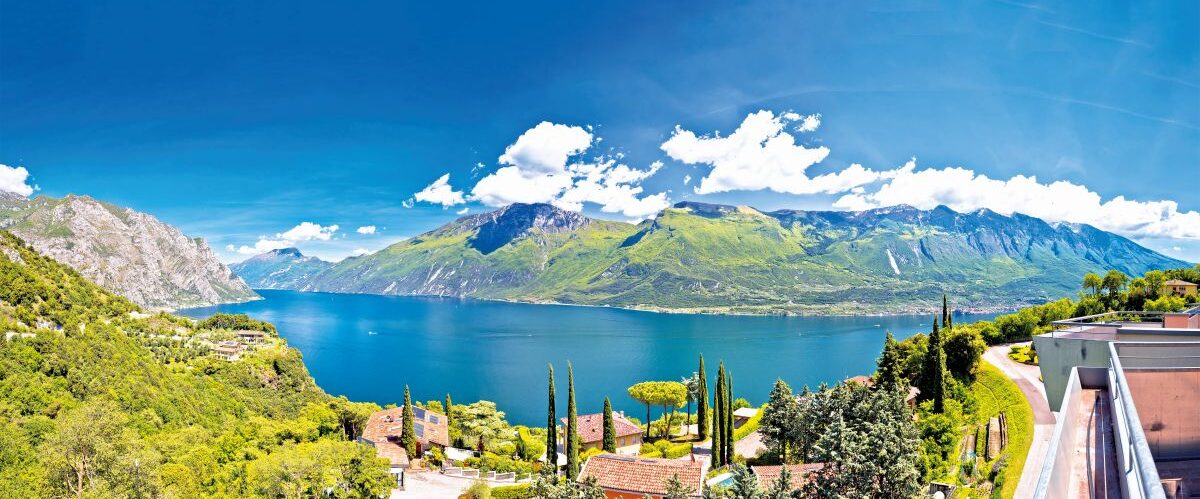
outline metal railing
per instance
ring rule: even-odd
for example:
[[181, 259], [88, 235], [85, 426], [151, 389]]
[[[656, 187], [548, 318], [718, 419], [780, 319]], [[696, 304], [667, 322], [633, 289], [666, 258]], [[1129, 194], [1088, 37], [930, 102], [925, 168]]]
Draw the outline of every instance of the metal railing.
[[1119, 403], [1118, 410], [1114, 411], [1114, 417], [1122, 417], [1126, 435], [1115, 443], [1122, 448], [1117, 452], [1122, 456], [1128, 456], [1128, 461], [1124, 462], [1123, 476], [1129, 481], [1127, 491], [1133, 497], [1141, 497], [1153, 499], [1165, 499], [1165, 493], [1147, 440], [1134, 403], [1118, 352], [1118, 343], [1109, 343], [1111, 372], [1116, 381], [1115, 385], [1110, 387], [1115, 393], [1111, 394]]

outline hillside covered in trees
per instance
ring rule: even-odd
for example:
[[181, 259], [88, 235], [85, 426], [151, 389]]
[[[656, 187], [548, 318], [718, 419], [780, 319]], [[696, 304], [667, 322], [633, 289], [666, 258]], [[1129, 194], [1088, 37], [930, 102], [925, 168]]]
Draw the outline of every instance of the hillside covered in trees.
[[[144, 315], [136, 305], [89, 282], [72, 269], [42, 256], [9, 232], [0, 232], [0, 331], [6, 333], [0, 351], [0, 497], [293, 497], [326, 491], [334, 497], [377, 496], [390, 488], [385, 461], [376, 458], [374, 449], [352, 441], [369, 414], [378, 407], [329, 396], [314, 384], [298, 353], [277, 337], [272, 326], [242, 317], [223, 317], [198, 323], [168, 314]], [[268, 342], [233, 361], [220, 360], [204, 346], [208, 338], [221, 339], [232, 327], [267, 331]]]

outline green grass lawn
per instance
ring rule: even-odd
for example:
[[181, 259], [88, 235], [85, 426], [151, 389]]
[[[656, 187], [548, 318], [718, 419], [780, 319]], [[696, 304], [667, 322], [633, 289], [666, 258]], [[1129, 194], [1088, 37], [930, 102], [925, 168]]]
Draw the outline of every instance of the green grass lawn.
[[[1032, 409], [1017, 385], [994, 366], [984, 361], [979, 366], [976, 378], [970, 388], [978, 404], [975, 414], [975, 422], [982, 423], [1002, 412], [1007, 412], [1009, 443], [999, 459], [1007, 458], [1005, 465], [998, 473], [997, 478], [1000, 483], [998, 496], [1006, 499], [1013, 497], [1031, 445], [1034, 423]], [[988, 462], [989, 468], [996, 462]]]

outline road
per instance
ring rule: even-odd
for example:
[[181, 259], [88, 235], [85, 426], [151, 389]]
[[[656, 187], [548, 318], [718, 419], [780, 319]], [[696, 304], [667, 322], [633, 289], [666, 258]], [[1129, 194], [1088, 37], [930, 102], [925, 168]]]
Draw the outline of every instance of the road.
[[[1048, 406], [1044, 385], [1040, 380], [1040, 371], [1038, 367], [1019, 363], [1010, 359], [1007, 355], [1012, 345], [994, 345], [985, 352], [984, 359], [998, 368], [1017, 384], [1031, 405], [1035, 423], [1031, 446], [1014, 497], [1032, 497], [1034, 492], [1055, 424], [1055, 416]], [[1029, 342], [1015, 344], [1028, 346]]]

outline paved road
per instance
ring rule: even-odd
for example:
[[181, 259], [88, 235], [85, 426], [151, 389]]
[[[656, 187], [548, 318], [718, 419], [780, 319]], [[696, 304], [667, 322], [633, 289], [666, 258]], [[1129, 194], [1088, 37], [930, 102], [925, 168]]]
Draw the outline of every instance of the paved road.
[[[984, 355], [984, 359], [998, 368], [1017, 384], [1031, 405], [1035, 423], [1031, 446], [1014, 497], [1032, 497], [1047, 450], [1056, 420], [1048, 405], [1044, 386], [1040, 379], [1040, 371], [1038, 367], [1019, 363], [1010, 359], [1007, 355], [1012, 345], [998, 345], [989, 348]], [[1019, 345], [1028, 345], [1030, 342], [1026, 342]]]

